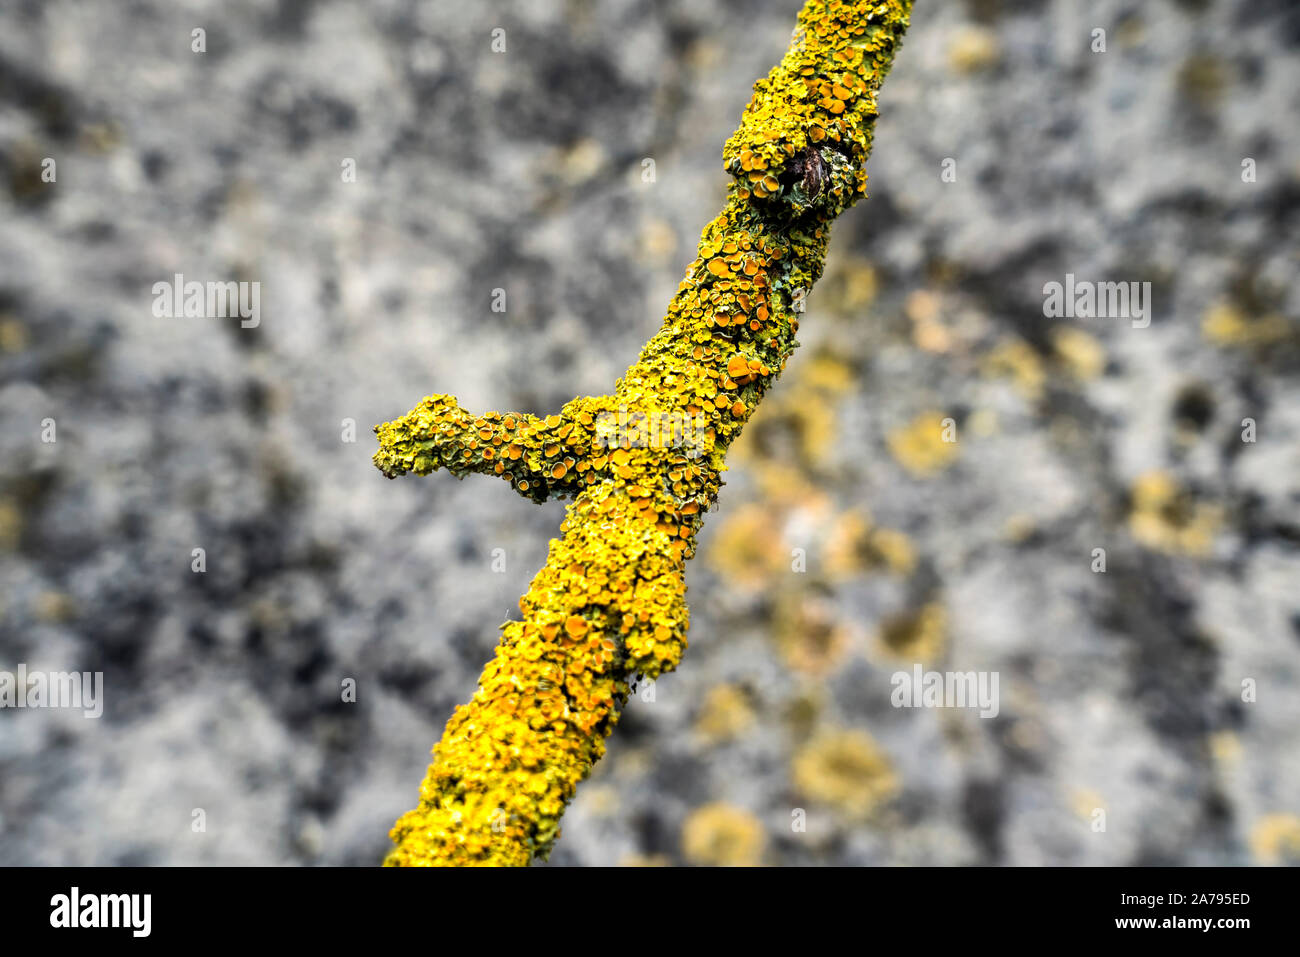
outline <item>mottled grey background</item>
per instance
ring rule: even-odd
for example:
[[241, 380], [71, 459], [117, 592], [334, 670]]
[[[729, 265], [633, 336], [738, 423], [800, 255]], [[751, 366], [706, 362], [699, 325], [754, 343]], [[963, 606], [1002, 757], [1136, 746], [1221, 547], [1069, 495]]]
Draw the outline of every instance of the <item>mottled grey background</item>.
[[[468, 408], [552, 411], [577, 393], [604, 393], [653, 331], [724, 192], [721, 149], [757, 79], [783, 54], [797, 0], [51, 2], [10, 0], [0, 13], [0, 668], [103, 670], [108, 701], [98, 722], [64, 711], [0, 711], [0, 864], [374, 864], [394, 818], [413, 803], [431, 744], [474, 681], [557, 529], [563, 506], [535, 507], [488, 478], [384, 480], [370, 464], [372, 424], [401, 415], [427, 392], [454, 392]], [[1300, 22], [1290, 2], [921, 2], [883, 96], [867, 199], [837, 224], [826, 278], [809, 299], [800, 351], [750, 427], [689, 574], [692, 647], [680, 671], [631, 703], [603, 761], [568, 813], [551, 863], [1007, 864], [1270, 863], [1300, 860], [1300, 217]], [[912, 665], [999, 673], [1000, 714], [891, 708], [890, 674]], [[1152, 324], [1043, 318], [1042, 286], [1065, 276], [1153, 283]], [[262, 323], [153, 317], [151, 286], [174, 275], [262, 283]], [[933, 444], [941, 417], [957, 423], [956, 445]], [[207, 30], [207, 53], [191, 52], [192, 28]], [[189, 569], [194, 547], [206, 549], [206, 574]], [[357, 703], [339, 701], [347, 677], [358, 681]], [[40, 181], [43, 158], [57, 161], [56, 183]]]

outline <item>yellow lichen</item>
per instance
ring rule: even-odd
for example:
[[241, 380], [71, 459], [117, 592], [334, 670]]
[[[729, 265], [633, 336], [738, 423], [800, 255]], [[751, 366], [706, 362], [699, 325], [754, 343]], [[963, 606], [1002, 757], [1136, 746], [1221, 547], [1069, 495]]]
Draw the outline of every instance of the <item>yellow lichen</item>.
[[943, 413], [931, 411], [917, 417], [907, 424], [891, 431], [887, 437], [888, 448], [897, 462], [915, 476], [926, 477], [936, 474], [951, 465], [956, 458], [958, 449], [955, 432]]
[[23, 522], [21, 510], [8, 498], [0, 499], [0, 549], [7, 550], [12, 550], [17, 548], [22, 537]]
[[861, 311], [872, 304], [876, 297], [879, 283], [876, 271], [870, 261], [857, 257], [842, 261], [837, 270], [824, 281], [832, 284], [829, 298], [833, 307], [856, 318], [860, 317]]
[[1030, 400], [1036, 400], [1041, 397], [1046, 380], [1046, 372], [1041, 357], [1035, 349], [1022, 339], [1014, 338], [999, 344], [984, 358], [983, 369], [987, 375], [1010, 378], [1022, 396]]
[[9, 353], [17, 353], [22, 351], [26, 348], [28, 340], [27, 327], [17, 320], [6, 316], [0, 316], [0, 352]]
[[1222, 510], [1217, 506], [1197, 501], [1189, 491], [1180, 487], [1167, 472], [1153, 471], [1138, 477], [1131, 491], [1130, 531], [1138, 541], [1149, 548], [1173, 554], [1203, 556], [1209, 554], [1222, 520]]
[[[474, 416], [449, 395], [430, 395], [404, 417], [376, 427], [380, 445], [374, 463], [389, 478], [410, 472], [497, 475], [531, 500], [570, 499], [560, 536], [519, 604], [522, 619], [510, 621], [470, 703], [457, 708], [433, 754], [417, 806], [395, 824], [389, 864], [524, 864], [550, 850], [565, 806], [599, 757], [636, 676], [655, 677], [676, 667], [686, 646], [685, 561], [692, 556], [703, 514], [716, 502], [725, 453], [796, 347], [797, 308], [823, 271], [831, 221], [863, 195], [878, 90], [908, 23], [910, 0], [809, 0], [801, 11], [793, 43], [782, 61], [756, 86], [739, 128], [724, 147], [723, 164], [733, 176], [725, 210], [704, 228], [697, 252], [661, 326], [609, 395], [575, 398], [552, 416], [492, 412]], [[689, 441], [643, 425], [661, 414], [689, 424]]]
[[1075, 815], [1084, 820], [1091, 820], [1094, 816], [1095, 812], [1100, 809], [1104, 810], [1106, 806], [1105, 801], [1101, 794], [1093, 790], [1085, 788], [1071, 790], [1069, 797], [1070, 808]]
[[915, 549], [911, 541], [904, 533], [891, 529], [876, 527], [866, 513], [856, 510], [845, 513], [838, 518], [827, 542], [825, 552], [825, 565], [828, 575], [834, 579], [848, 578], [867, 570], [885, 570], [893, 574], [904, 576], [911, 574], [916, 564]]
[[801, 381], [807, 388], [820, 391], [829, 396], [843, 394], [851, 391], [855, 383], [853, 371], [847, 363], [838, 357], [824, 353], [816, 356], [802, 369]]
[[627, 867], [667, 867], [671, 863], [668, 858], [662, 855], [651, 855], [647, 856], [637, 855], [631, 855], [620, 861], [620, 866]]
[[1260, 818], [1251, 830], [1249, 841], [1253, 856], [1262, 864], [1300, 864], [1300, 817], [1292, 813], [1275, 813]]
[[1295, 331], [1284, 317], [1277, 315], [1268, 315], [1256, 318], [1249, 317], [1241, 308], [1229, 303], [1221, 303], [1211, 307], [1202, 320], [1202, 334], [1213, 344], [1226, 347], [1258, 347], [1274, 345], [1285, 340], [1289, 334], [1294, 335]]
[[1052, 337], [1052, 343], [1058, 360], [1071, 375], [1080, 380], [1088, 380], [1095, 379], [1104, 371], [1107, 357], [1104, 347], [1095, 337], [1084, 331], [1072, 328], [1057, 328]]
[[943, 606], [937, 603], [928, 603], [917, 610], [903, 613], [889, 618], [882, 622], [877, 636], [879, 645], [886, 655], [901, 661], [928, 664], [938, 659], [946, 645], [947, 617]]
[[760, 588], [769, 583], [774, 577], [788, 573], [790, 569], [790, 550], [785, 544], [769, 510], [757, 504], [746, 504], [736, 509], [722, 519], [707, 555], [708, 563], [731, 583], [744, 588]]
[[[823, 465], [841, 438], [835, 410], [835, 401], [852, 387], [854, 375], [850, 366], [838, 357], [822, 352], [801, 368], [799, 378], [765, 405], [763, 413], [746, 433], [747, 438], [739, 442], [736, 452], [744, 459], [757, 450], [766, 457], [779, 459], [785, 455], [791, 467], [800, 466], [810, 469]], [[788, 499], [796, 497], [791, 493], [781, 497]]]
[[1208, 741], [1211, 755], [1218, 762], [1227, 764], [1237, 761], [1243, 752], [1241, 741], [1238, 735], [1231, 731], [1224, 730], [1209, 735]]
[[842, 664], [852, 644], [853, 632], [846, 622], [837, 619], [831, 606], [800, 591], [787, 597], [779, 604], [775, 618], [775, 633], [779, 649], [786, 664], [793, 670], [818, 677], [828, 675]]
[[682, 836], [682, 853], [690, 863], [711, 866], [756, 866], [760, 863], [765, 845], [765, 836], [761, 823], [750, 813], [737, 807], [722, 803], [714, 803], [695, 809], [684, 822]]
[[707, 739], [716, 742], [733, 739], [754, 723], [755, 714], [748, 696], [742, 688], [732, 684], [722, 684], [711, 689], [706, 696], [695, 725], [696, 730]]
[[960, 30], [949, 45], [949, 62], [954, 71], [961, 73], [971, 73], [990, 68], [1000, 60], [1000, 51], [997, 36], [993, 31], [982, 27], [967, 26]]
[[897, 793], [900, 784], [889, 760], [869, 735], [861, 731], [840, 731], [825, 734], [815, 739], [797, 754], [793, 763], [793, 775], [796, 788], [810, 799], [829, 805], [850, 818], [862, 818], [870, 815]]
[[917, 290], [908, 296], [904, 306], [904, 313], [913, 325], [912, 333], [913, 341], [917, 347], [926, 351], [938, 353], [948, 352], [952, 345], [952, 336], [940, 318], [941, 310], [941, 299], [936, 293], [926, 290]]

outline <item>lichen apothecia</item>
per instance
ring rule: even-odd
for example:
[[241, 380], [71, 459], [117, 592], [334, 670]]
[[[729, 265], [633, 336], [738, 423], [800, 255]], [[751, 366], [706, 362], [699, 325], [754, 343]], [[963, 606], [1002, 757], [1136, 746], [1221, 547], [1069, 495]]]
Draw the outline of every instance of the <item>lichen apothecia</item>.
[[[755, 88], [739, 128], [724, 146], [723, 164], [732, 177], [725, 208], [704, 230], [697, 251], [659, 329], [609, 395], [574, 398], [553, 416], [467, 412], [449, 395], [430, 395], [403, 417], [376, 427], [380, 445], [374, 463], [390, 479], [406, 472], [498, 475], [531, 500], [572, 499], [545, 564], [520, 600], [521, 620], [510, 621], [470, 703], [457, 707], [433, 753], [417, 807], [400, 818], [392, 831], [391, 865], [468, 864], [522, 865], [549, 852], [567, 803], [600, 756], [636, 677], [655, 678], [677, 667], [686, 645], [685, 561], [692, 556], [703, 515], [716, 501], [726, 451], [794, 350], [802, 301], [823, 271], [832, 220], [866, 193], [864, 164], [871, 147], [877, 93], [908, 25], [911, 1], [809, 0], [802, 9], [787, 55]], [[608, 447], [598, 440], [596, 422], [625, 410], [674, 412], [704, 424], [698, 447]]]

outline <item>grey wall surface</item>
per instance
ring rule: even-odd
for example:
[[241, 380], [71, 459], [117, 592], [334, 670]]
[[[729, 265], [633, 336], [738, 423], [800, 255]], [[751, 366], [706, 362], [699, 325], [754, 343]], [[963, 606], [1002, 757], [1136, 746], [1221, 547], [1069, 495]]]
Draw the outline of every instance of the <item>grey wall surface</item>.
[[[535, 507], [488, 478], [380, 477], [370, 430], [433, 392], [455, 393], [467, 408], [552, 412], [573, 395], [606, 392], [654, 329], [726, 187], [720, 152], [757, 80], [785, 51], [796, 0], [45, 2], [15, 0], [0, 7], [0, 670], [102, 671], [105, 712], [0, 709], [0, 864], [375, 864], [394, 818], [413, 803], [432, 743], [474, 682], [559, 525], [563, 504]], [[605, 758], [568, 813], [551, 865], [650, 863], [1024, 864], [1273, 863], [1300, 860], [1300, 705], [1300, 20], [1289, 2], [920, 2], [881, 101], [867, 199], [837, 223], [826, 276], [809, 299], [797, 353], [741, 442], [688, 574], [692, 647], [680, 670], [630, 702]], [[1150, 321], [1045, 317], [1044, 284], [1076, 280], [1150, 283]], [[260, 321], [153, 315], [154, 283], [186, 280], [260, 282]], [[892, 706], [893, 676], [914, 668], [998, 676], [998, 712]], [[945, 418], [958, 441], [935, 444]]]

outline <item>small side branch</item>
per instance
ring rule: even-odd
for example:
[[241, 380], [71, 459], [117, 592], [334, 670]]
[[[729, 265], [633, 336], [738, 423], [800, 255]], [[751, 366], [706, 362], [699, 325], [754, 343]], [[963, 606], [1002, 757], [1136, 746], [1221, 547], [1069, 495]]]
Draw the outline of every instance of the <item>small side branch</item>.
[[598, 480], [599, 470], [593, 470], [591, 460], [597, 416], [592, 413], [593, 399], [577, 399], [567, 404], [560, 414], [544, 417], [514, 412], [476, 415], [463, 409], [452, 395], [429, 395], [410, 412], [396, 420], [374, 427], [381, 446], [373, 462], [390, 479], [406, 473], [427, 474], [441, 468], [460, 478], [472, 473], [498, 476], [510, 482], [520, 494], [539, 503], [550, 497], [571, 496]]

